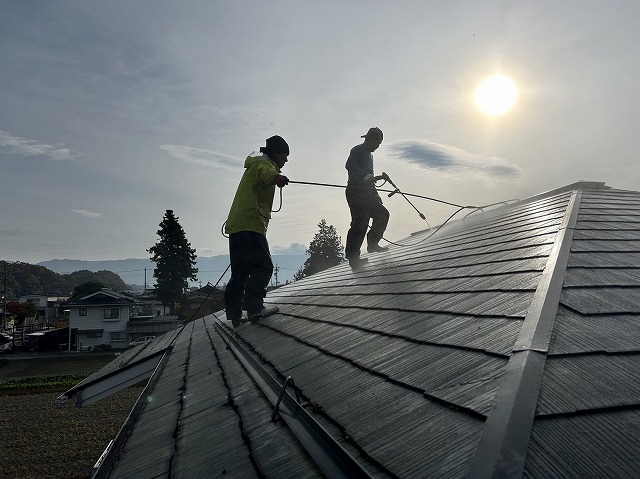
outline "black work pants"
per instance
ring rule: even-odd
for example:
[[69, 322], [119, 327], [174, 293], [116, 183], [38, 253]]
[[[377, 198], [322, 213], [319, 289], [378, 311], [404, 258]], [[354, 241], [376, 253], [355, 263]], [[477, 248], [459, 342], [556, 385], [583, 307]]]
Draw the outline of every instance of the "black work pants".
[[263, 307], [263, 300], [267, 292], [267, 287], [273, 272], [273, 265], [266, 237], [259, 233], [248, 231], [244, 231], [229, 234], [229, 244], [231, 271], [231, 277], [226, 287], [224, 296], [227, 319], [240, 319], [244, 308], [250, 314], [261, 311]]
[[[360, 255], [360, 250], [366, 234], [368, 245], [377, 245], [383, 235], [388, 223], [389, 217], [389, 211], [383, 206], [382, 201], [378, 193], [375, 189], [356, 188], [347, 188], [345, 192], [347, 202], [349, 206], [351, 215], [351, 222], [347, 237], [345, 249], [345, 255], [347, 259], [358, 258]], [[374, 220], [368, 233], [367, 232], [370, 219]]]

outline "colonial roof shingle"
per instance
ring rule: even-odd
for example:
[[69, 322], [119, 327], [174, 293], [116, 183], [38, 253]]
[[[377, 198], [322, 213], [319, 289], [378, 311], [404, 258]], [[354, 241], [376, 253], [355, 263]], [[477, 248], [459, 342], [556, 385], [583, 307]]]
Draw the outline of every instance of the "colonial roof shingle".
[[[280, 313], [232, 332], [223, 312], [188, 323], [162, 346], [164, 354], [137, 406], [99, 468], [97, 477], [193, 477], [234, 476], [313, 477], [328, 473], [313, 451], [302, 448], [283, 421], [272, 422], [273, 405], [242, 360], [241, 348], [280, 382], [291, 376], [303, 407], [369, 475], [376, 477], [640, 477], [640, 299], [640, 193], [609, 188], [600, 183], [581, 182], [448, 224], [433, 236], [429, 230], [411, 236], [385, 254], [371, 254], [368, 267], [354, 274], [345, 263], [271, 292], [266, 301], [280, 306]], [[128, 351], [105, 371], [126, 370], [145, 358], [144, 351]], [[157, 354], [159, 339], [149, 344], [150, 354]], [[99, 372], [87, 381], [99, 382], [106, 372]], [[66, 394], [70, 397], [82, 390], [77, 387]]]

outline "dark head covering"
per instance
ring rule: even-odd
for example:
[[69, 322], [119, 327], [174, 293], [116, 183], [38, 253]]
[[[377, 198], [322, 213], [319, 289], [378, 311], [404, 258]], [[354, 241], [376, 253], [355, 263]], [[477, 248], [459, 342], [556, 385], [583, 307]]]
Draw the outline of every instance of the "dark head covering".
[[267, 154], [282, 154], [289, 155], [289, 146], [285, 140], [280, 136], [276, 135], [271, 137], [266, 140], [266, 146], [260, 148], [260, 152]]
[[382, 140], [383, 138], [383, 133], [380, 128], [376, 127], [371, 127], [366, 134], [361, 136], [363, 138], [367, 138], [371, 137]]

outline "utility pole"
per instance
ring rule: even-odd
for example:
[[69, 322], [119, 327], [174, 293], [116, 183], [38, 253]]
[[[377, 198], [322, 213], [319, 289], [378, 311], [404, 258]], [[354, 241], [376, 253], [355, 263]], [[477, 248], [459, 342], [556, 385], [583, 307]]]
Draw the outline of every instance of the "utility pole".
[[278, 286], [278, 276], [279, 266], [277, 265], [276, 264], [274, 268], [275, 282], [275, 286]]
[[7, 262], [5, 259], [4, 264], [4, 276], [3, 299], [3, 312], [2, 327], [2, 331], [4, 331], [6, 323], [6, 319], [7, 299], [6, 300], [7, 294]]

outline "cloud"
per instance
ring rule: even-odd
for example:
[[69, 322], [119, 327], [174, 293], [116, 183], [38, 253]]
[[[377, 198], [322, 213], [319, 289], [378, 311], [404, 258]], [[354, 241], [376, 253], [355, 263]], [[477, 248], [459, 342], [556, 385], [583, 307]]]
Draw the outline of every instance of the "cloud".
[[515, 178], [521, 174], [521, 170], [517, 167], [510, 165], [506, 159], [494, 156], [485, 156], [468, 152], [453, 146], [440, 144], [427, 140], [419, 140], [409, 139], [391, 143], [386, 147], [394, 157], [433, 170], [455, 172], [477, 172], [491, 177], [508, 178]]
[[19, 228], [11, 228], [7, 229], [1, 229], [0, 232], [0, 236], [4, 236], [13, 237], [24, 235], [28, 233], [27, 231]]
[[71, 211], [85, 217], [90, 218], [102, 218], [105, 216], [101, 213], [98, 213], [82, 209], [71, 209]]
[[28, 156], [43, 156], [51, 160], [61, 161], [62, 160], [72, 160], [82, 156], [82, 154], [71, 150], [61, 145], [51, 145], [40, 143], [37, 141], [14, 136], [5, 131], [0, 130], [0, 152], [6, 153], [11, 155]]
[[307, 247], [300, 243], [293, 243], [288, 246], [276, 245], [271, 248], [272, 250], [272, 254], [305, 254]]
[[173, 157], [184, 162], [211, 168], [217, 168], [222, 167], [230, 169], [235, 169], [242, 164], [244, 159], [239, 158], [210, 150], [198, 149], [190, 147], [177, 145], [162, 145], [159, 147]]

